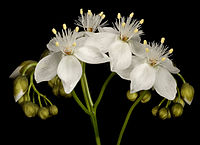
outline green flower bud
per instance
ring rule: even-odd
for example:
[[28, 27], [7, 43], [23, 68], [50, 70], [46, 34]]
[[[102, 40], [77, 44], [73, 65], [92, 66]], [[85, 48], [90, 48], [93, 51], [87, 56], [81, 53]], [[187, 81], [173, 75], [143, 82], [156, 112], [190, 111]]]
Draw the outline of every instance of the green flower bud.
[[13, 85], [13, 94], [16, 102], [24, 95], [28, 88], [28, 79], [24, 76], [19, 76], [14, 80]]
[[49, 107], [49, 111], [51, 115], [57, 115], [58, 114], [58, 110], [57, 106], [53, 105], [52, 105]]
[[[151, 99], [151, 95], [150, 91], [146, 91], [145, 95], [144, 96], [141, 101], [142, 103], [146, 103]], [[140, 96], [143, 92], [144, 91], [140, 91]]]
[[42, 108], [39, 108], [38, 112], [38, 116], [43, 120], [47, 119], [49, 116], [49, 109], [45, 107], [40, 107]]
[[62, 83], [60, 83], [59, 91], [60, 95], [66, 98], [71, 98], [72, 96], [71, 92], [70, 94], [66, 94], [66, 92], [64, 90]]
[[159, 115], [160, 119], [164, 120], [167, 119], [168, 116], [168, 112], [167, 108], [164, 107], [159, 110]]
[[[20, 66], [23, 66], [21, 67], [20, 72], [22, 74], [26, 70], [25, 75], [30, 75], [34, 71], [36, 65], [33, 65], [32, 67], [31, 64], [37, 63], [36, 61], [33, 61], [33, 60], [28, 60], [21, 63]], [[29, 67], [28, 69], [27, 67]], [[30, 66], [31, 66], [31, 67]], [[27, 70], [26, 69], [27, 69]]]
[[126, 94], [126, 95], [128, 99], [128, 100], [133, 101], [135, 101], [138, 95], [137, 91], [136, 93], [130, 93], [130, 90], [128, 90]]
[[173, 116], [176, 117], [180, 117], [183, 113], [183, 107], [180, 103], [176, 103], [172, 106], [171, 111]]
[[185, 103], [183, 99], [179, 97], [177, 97], [172, 101], [175, 103], [180, 103], [184, 108], [185, 104]]
[[188, 83], [184, 83], [182, 86], [181, 91], [181, 95], [187, 104], [188, 103], [190, 105], [193, 99], [194, 95], [194, 88]]
[[37, 113], [35, 106], [35, 104], [29, 101], [29, 102], [24, 103], [22, 107], [24, 112], [26, 116], [30, 118], [30, 117], [34, 117]]
[[53, 86], [56, 85], [56, 82], [58, 78], [58, 76], [55, 76], [54, 78], [49, 81], [48, 80], [48, 84], [51, 88], [55, 87]]
[[169, 108], [167, 108], [167, 118], [170, 119], [171, 117], [171, 113]]
[[40, 58], [41, 59], [50, 54], [50, 51], [47, 49], [45, 49], [41, 55]]
[[52, 91], [55, 96], [59, 96], [59, 85], [55, 85], [52, 89]]
[[152, 115], [155, 116], [156, 116], [159, 109], [159, 106], [156, 106], [152, 108]]

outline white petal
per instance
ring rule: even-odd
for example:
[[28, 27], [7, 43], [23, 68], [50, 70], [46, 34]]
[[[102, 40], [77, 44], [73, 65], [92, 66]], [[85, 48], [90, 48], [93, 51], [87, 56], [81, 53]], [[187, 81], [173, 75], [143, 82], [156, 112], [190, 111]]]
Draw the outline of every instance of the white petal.
[[130, 46], [125, 42], [120, 41], [122, 40], [115, 40], [115, 42], [110, 46], [109, 55], [111, 59], [111, 71], [114, 70], [121, 70], [125, 69], [129, 67], [131, 63], [132, 55], [130, 48]]
[[154, 86], [155, 89], [158, 94], [168, 99], [169, 100], [173, 100], [175, 97], [177, 92], [176, 88], [177, 86], [176, 82], [174, 78], [170, 73], [169, 71], [164, 68], [160, 67], [159, 66], [158, 71], [156, 74], [156, 78]]
[[135, 67], [138, 65], [142, 64], [143, 62], [144, 64], [144, 59], [141, 58], [136, 56], [132, 56], [132, 60], [131, 64], [127, 69], [121, 70], [112, 70], [115, 72], [123, 79], [130, 80], [130, 74], [131, 72], [134, 68]]
[[91, 37], [88, 37], [85, 43], [85, 45], [90, 46], [97, 47], [101, 51], [105, 53], [109, 51], [108, 50], [109, 47], [115, 39], [116, 38], [116, 34], [104, 32], [100, 33], [95, 33], [91, 35], [89, 36]]
[[130, 41], [133, 43], [131, 43], [132, 49], [132, 53], [137, 56], [144, 58], [146, 55], [145, 48], [149, 46], [144, 47], [146, 46], [136, 41], [132, 41], [134, 40]]
[[47, 47], [50, 51], [57, 52], [61, 51], [58, 46], [54, 45], [56, 44], [56, 39], [54, 38], [52, 39], [51, 39], [47, 45]]
[[26, 92], [27, 91], [23, 92], [23, 90], [19, 90], [21, 91], [15, 96], [14, 97], [16, 103]]
[[118, 34], [120, 33], [111, 27], [105, 27], [101, 28], [101, 26], [98, 30], [100, 31], [98, 32], [107, 32], [117, 34]]
[[13, 79], [20, 75], [20, 70], [22, 67], [23, 66], [18, 66], [12, 73], [12, 74], [8, 77]]
[[131, 93], [132, 93], [142, 90], [147, 90], [151, 88], [152, 88], [153, 84], [154, 84], [156, 75], [156, 71], [153, 67], [146, 63], [144, 63], [139, 65], [134, 68], [130, 75], [131, 81]]
[[165, 68], [172, 73], [176, 74], [180, 72], [180, 70], [176, 67], [174, 66], [171, 60], [167, 58], [167, 60], [166, 58], [164, 62], [163, 60], [160, 64], [161, 65]]
[[45, 57], [39, 61], [35, 69], [35, 79], [37, 83], [39, 83], [43, 81], [48, 81], [52, 79], [57, 73], [57, 68], [59, 63], [61, 59], [61, 53], [52, 53], [52, 54]]
[[58, 68], [57, 73], [59, 77], [62, 81], [64, 89], [67, 94], [71, 93], [71, 92], [74, 88], [80, 79], [82, 74], [82, 67], [79, 61], [76, 57], [72, 55], [68, 55], [68, 56], [63, 57], [58, 66]]
[[100, 51], [98, 48], [90, 46], [83, 46], [78, 48], [74, 51], [74, 55], [80, 60], [87, 63], [94, 64], [104, 63], [109, 61], [110, 60], [108, 56]]

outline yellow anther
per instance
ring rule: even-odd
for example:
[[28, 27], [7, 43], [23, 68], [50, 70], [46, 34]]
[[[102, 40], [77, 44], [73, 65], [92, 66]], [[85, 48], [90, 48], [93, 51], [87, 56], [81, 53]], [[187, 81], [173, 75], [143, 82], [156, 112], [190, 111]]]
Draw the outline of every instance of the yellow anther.
[[134, 31], [134, 33], [137, 33], [138, 31], [137, 27]]
[[91, 10], [88, 10], [88, 15], [91, 16], [92, 14]]
[[145, 41], [144, 39], [143, 44], [146, 45], [147, 43], [146, 39]]
[[165, 40], [165, 38], [163, 36], [161, 39], [161, 43], [163, 44]]
[[134, 14], [133, 11], [129, 16], [131, 19], [134, 15]]
[[53, 34], [56, 34], [57, 32], [55, 28], [52, 29]]
[[173, 49], [172, 47], [169, 51], [170, 54], [173, 53]]
[[121, 18], [121, 14], [119, 12], [117, 15], [118, 20], [119, 19]]
[[164, 57], [160, 59], [162, 60], [160, 61], [165, 61], [166, 59], [166, 57]]
[[83, 9], [81, 7], [80, 12], [80, 14], [83, 15]]
[[101, 17], [103, 20], [105, 18], [105, 14], [104, 13]]
[[59, 42], [55, 42], [55, 44], [58, 48], [59, 45]]
[[121, 24], [123, 28], [124, 26], [125, 28], [126, 23], [124, 22]]
[[78, 26], [75, 28], [75, 32], [78, 32], [79, 31], [79, 27]]
[[67, 28], [66, 24], [63, 24], [63, 29], [66, 30]]
[[102, 17], [103, 13], [104, 12], [100, 12], [99, 15], [100, 16]]
[[145, 51], [148, 52], [149, 52], [149, 48], [145, 48]]
[[75, 47], [76, 46], [76, 42], [75, 42], [71, 45]]
[[141, 19], [139, 23], [142, 24], [144, 23], [144, 19]]

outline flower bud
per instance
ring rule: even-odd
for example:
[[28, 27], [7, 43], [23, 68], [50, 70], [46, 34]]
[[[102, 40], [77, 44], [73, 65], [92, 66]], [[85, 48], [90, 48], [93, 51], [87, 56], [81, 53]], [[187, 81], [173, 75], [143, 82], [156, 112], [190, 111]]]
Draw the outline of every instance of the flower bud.
[[55, 96], [59, 96], [59, 85], [54, 85], [54, 88], [53, 86], [52, 91]]
[[53, 105], [52, 104], [49, 108], [49, 113], [52, 115], [57, 115], [58, 114], [58, 110], [57, 106]]
[[130, 90], [128, 90], [126, 94], [126, 95], [128, 99], [128, 100], [133, 101], [135, 101], [138, 95], [137, 91], [136, 93], [130, 93]]
[[58, 78], [58, 76], [55, 76], [54, 78], [49, 81], [48, 80], [48, 84], [51, 88], [55, 87], [53, 86], [56, 85], [56, 82]]
[[43, 120], [47, 119], [49, 116], [49, 109], [45, 107], [40, 107], [42, 108], [39, 108], [38, 112], [38, 116]]
[[164, 107], [159, 110], [159, 115], [160, 119], [164, 120], [167, 119], [168, 116], [168, 112], [167, 108]]
[[193, 99], [194, 95], [194, 89], [189, 83], [185, 83], [182, 85], [181, 92], [181, 96], [183, 97], [184, 101], [190, 105]]
[[[142, 103], [146, 103], [151, 99], [151, 95], [150, 91], [146, 91], [145, 95], [144, 96], [141, 101]], [[142, 90], [140, 93], [140, 96], [143, 92]]]
[[50, 51], [47, 49], [45, 49], [41, 55], [40, 58], [41, 59], [50, 54]]
[[28, 88], [28, 79], [24, 76], [19, 76], [14, 80], [13, 85], [13, 92], [14, 98], [16, 102], [24, 95]]
[[155, 116], [156, 116], [159, 109], [159, 106], [156, 106], [152, 108], [152, 115]]
[[27, 69], [28, 66], [29, 67], [29, 65], [34, 64], [32, 63], [37, 63], [37, 62], [32, 60], [28, 60], [23, 62], [19, 65], [22, 66], [20, 70], [21, 75], [25, 69], [26, 69], [28, 70], [26, 70], [25, 75], [29, 75], [34, 71], [35, 67], [35, 66], [30, 67], [30, 68]]
[[37, 113], [34, 103], [33, 103], [29, 101], [29, 102], [24, 103], [22, 107], [24, 112], [26, 116], [30, 118], [30, 117], [34, 117]]
[[167, 118], [170, 119], [171, 117], [171, 113], [169, 108], [167, 108]]
[[184, 108], [185, 104], [185, 103], [182, 98], [178, 97], [177, 97], [172, 101], [175, 103], [180, 103]]
[[60, 83], [59, 91], [60, 95], [66, 98], [71, 98], [72, 96], [71, 92], [70, 94], [67, 94], [64, 90], [62, 83]]
[[180, 103], [176, 103], [172, 106], [171, 111], [173, 116], [176, 117], [180, 117], [183, 113], [183, 107]]

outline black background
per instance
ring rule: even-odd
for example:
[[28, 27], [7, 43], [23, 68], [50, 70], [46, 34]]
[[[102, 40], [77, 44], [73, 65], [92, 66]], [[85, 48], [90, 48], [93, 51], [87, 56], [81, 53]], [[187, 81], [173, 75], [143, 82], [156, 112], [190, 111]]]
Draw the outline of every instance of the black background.
[[[43, 143], [48, 144], [54, 142], [57, 144], [79, 144], [94, 145], [95, 141], [93, 131], [89, 117], [82, 111], [73, 99], [55, 98], [45, 82], [39, 84], [38, 89], [49, 97], [59, 108], [59, 114], [44, 121], [37, 118], [27, 118], [18, 104], [14, 102], [12, 94], [12, 80], [8, 77], [12, 72], [22, 61], [31, 59], [38, 61], [42, 52], [46, 49], [46, 45], [53, 36], [51, 29], [55, 28], [60, 31], [64, 22], [68, 27], [75, 28], [74, 21], [79, 15], [79, 9], [82, 8], [86, 11], [90, 8], [95, 14], [104, 11], [111, 27], [119, 11], [123, 16], [128, 16], [131, 12], [135, 13], [135, 18], [139, 20], [143, 18], [145, 21], [142, 28], [145, 33], [141, 40], [154, 41], [159, 42], [161, 37], [165, 37], [167, 46], [174, 48], [173, 56], [171, 57], [181, 71], [181, 73], [187, 81], [194, 86], [196, 92], [192, 104], [185, 106], [183, 115], [179, 118], [167, 120], [163, 121], [151, 115], [151, 110], [162, 98], [155, 93], [152, 94], [152, 99], [146, 104], [139, 104], [135, 109], [130, 119], [122, 140], [121, 145], [130, 145], [136, 142], [141, 144], [148, 143], [153, 144], [194, 142], [198, 144], [199, 140], [197, 136], [200, 128], [199, 121], [200, 100], [199, 97], [199, 75], [198, 71], [199, 67], [199, 47], [198, 34], [199, 30], [196, 4], [191, 2], [178, 3], [161, 1], [157, 3], [135, 2], [121, 1], [109, 4], [103, 1], [83, 2], [74, 2], [76, 3], [53, 1], [55, 2], [41, 3], [32, 2], [26, 3], [10, 3], [8, 6], [9, 14], [3, 17], [6, 33], [3, 42], [6, 52], [7, 73], [7, 92], [2, 101], [3, 106], [1, 119], [5, 120], [2, 124], [3, 129], [3, 138], [6, 138], [7, 142], [15, 141], [21, 143], [35, 143], [39, 144]], [[129, 88], [129, 81], [122, 80], [117, 74], [109, 84], [97, 111], [98, 122], [101, 140], [103, 145], [109, 145], [116, 144], [117, 138], [126, 115], [132, 103], [126, 99], [126, 92]], [[86, 71], [89, 85], [94, 102], [100, 90], [101, 86], [106, 78], [110, 73], [109, 64], [101, 64], [99, 65], [86, 65]], [[83, 100], [81, 93], [80, 82], [75, 89], [81, 100]], [[180, 80], [178, 86], [182, 86]]]

